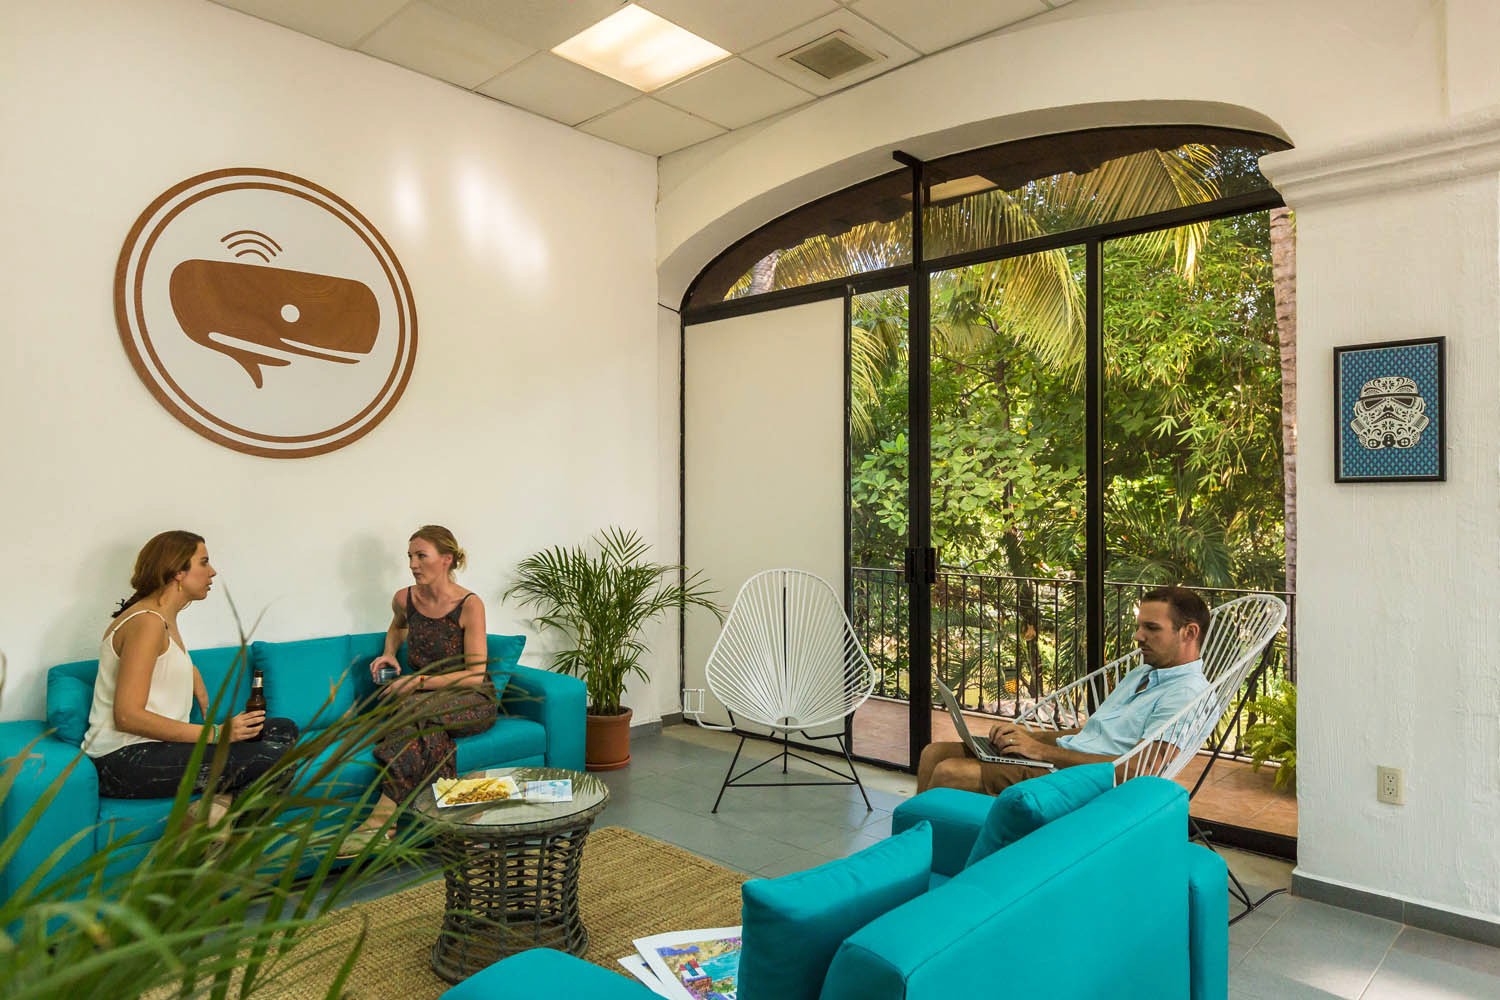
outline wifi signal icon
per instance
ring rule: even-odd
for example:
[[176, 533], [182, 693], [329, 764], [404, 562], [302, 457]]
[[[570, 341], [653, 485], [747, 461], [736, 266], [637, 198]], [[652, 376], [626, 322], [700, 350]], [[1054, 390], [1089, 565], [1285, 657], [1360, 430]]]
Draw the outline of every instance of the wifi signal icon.
[[241, 230], [232, 232], [221, 238], [221, 244], [226, 244], [226, 248], [237, 258], [254, 255], [266, 263], [283, 251], [280, 245], [267, 235], [254, 230]]

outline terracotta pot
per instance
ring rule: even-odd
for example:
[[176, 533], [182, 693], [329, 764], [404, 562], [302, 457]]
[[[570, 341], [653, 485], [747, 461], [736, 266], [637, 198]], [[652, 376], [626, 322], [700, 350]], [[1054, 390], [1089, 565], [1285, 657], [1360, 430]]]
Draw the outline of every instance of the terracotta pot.
[[634, 711], [624, 707], [619, 715], [586, 715], [586, 767], [588, 771], [607, 771], [623, 768], [630, 763], [630, 725]]

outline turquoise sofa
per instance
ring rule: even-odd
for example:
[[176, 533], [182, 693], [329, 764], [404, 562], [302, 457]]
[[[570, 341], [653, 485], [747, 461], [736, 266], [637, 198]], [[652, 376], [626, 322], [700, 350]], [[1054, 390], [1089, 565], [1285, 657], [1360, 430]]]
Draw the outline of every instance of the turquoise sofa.
[[[796, 947], [778, 951], [786, 960], [805, 963], [792, 987], [751, 982], [744, 958], [738, 985], [741, 1000], [794, 995], [824, 1000], [944, 1000], [966, 996], [1109, 998], [1121, 1000], [1223, 1000], [1227, 995], [1228, 961], [1226, 868], [1217, 854], [1187, 842], [1188, 806], [1185, 790], [1168, 781], [1144, 776], [1092, 796], [980, 858], [974, 844], [995, 834], [998, 799], [952, 790], [932, 790], [903, 803], [893, 815], [893, 836], [861, 854], [865, 855], [912, 832], [925, 850], [930, 824], [931, 872], [911, 897], [851, 931], [810, 969]], [[654, 995], [638, 983], [557, 952], [538, 949], [506, 959], [447, 991], [442, 1000], [491, 1000], [528, 996], [587, 996], [604, 1000], [647, 1000]], [[794, 901], [781, 919], [839, 920], [848, 910], [827, 896], [827, 887], [859, 870], [856, 855], [847, 871], [823, 873], [826, 866], [786, 878], [816, 877], [824, 898], [814, 897], [806, 881], [785, 895]], [[751, 947], [751, 882], [746, 886], [744, 941]], [[815, 942], [825, 927], [806, 926], [805, 941]], [[785, 941], [786, 925], [775, 932]]]
[[[525, 637], [490, 635], [489, 640], [490, 673], [502, 694], [502, 715], [491, 730], [456, 740], [459, 772], [495, 767], [537, 765], [583, 770], [586, 689], [579, 679], [519, 665]], [[0, 871], [0, 894], [11, 895], [59, 846], [82, 829], [93, 828], [93, 836], [80, 840], [50, 871], [53, 876], [76, 865], [111, 842], [135, 834], [132, 845], [115, 850], [108, 871], [128, 870], [162, 834], [172, 801], [101, 798], [93, 762], [83, 756], [42, 819]], [[361, 702], [373, 689], [368, 664], [383, 651], [384, 632], [284, 642], [254, 642], [250, 649], [250, 666], [263, 670], [269, 714], [293, 719], [306, 737]], [[47, 677], [47, 719], [0, 722], [0, 761], [7, 761], [30, 748], [31, 759], [0, 806], [0, 843], [59, 775], [81, 755], [80, 745], [88, 724], [97, 659], [53, 666]], [[241, 710], [248, 696], [248, 670], [231, 677], [239, 646], [194, 650], [191, 655], [224, 718]], [[322, 790], [354, 801], [378, 780], [378, 763], [367, 749], [330, 774]]]

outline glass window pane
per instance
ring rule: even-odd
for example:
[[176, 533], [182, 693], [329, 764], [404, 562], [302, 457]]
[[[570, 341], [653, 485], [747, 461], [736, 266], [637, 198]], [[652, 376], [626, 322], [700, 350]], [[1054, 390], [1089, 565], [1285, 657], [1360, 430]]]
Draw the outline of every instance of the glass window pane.
[[1146, 586], [1176, 583], [1200, 590], [1210, 607], [1236, 596], [1236, 590], [1283, 591], [1286, 578], [1282, 414], [1283, 359], [1276, 320], [1268, 212], [1258, 212], [1103, 244], [1105, 364], [1104, 425], [1106, 567], [1106, 656], [1130, 650], [1134, 602]]
[[[924, 215], [924, 256], [930, 260], [1210, 202], [1227, 196], [1268, 189], [1269, 184], [1257, 169], [1261, 146], [1214, 145], [1199, 141], [1180, 143], [1181, 129], [1109, 130], [1107, 143], [1092, 132], [1027, 141], [1048, 143], [1045, 149], [1030, 157], [1014, 144], [948, 158], [929, 165], [928, 211]], [[1009, 183], [1009, 177], [1068, 162], [1070, 152], [1073, 160], [1065, 169]]]
[[688, 308], [846, 277], [910, 263], [912, 258], [911, 205], [912, 180], [909, 172], [903, 169], [815, 201], [765, 226], [720, 255], [699, 277], [688, 294]]

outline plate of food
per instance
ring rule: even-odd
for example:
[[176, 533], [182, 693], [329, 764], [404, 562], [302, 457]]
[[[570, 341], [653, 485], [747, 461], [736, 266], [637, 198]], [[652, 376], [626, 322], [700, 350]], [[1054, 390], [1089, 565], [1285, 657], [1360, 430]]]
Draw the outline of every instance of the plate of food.
[[437, 807], [445, 808], [486, 803], [502, 802], [514, 799], [519, 801], [519, 787], [513, 777], [480, 777], [459, 779], [451, 778], [438, 778], [432, 786]]

